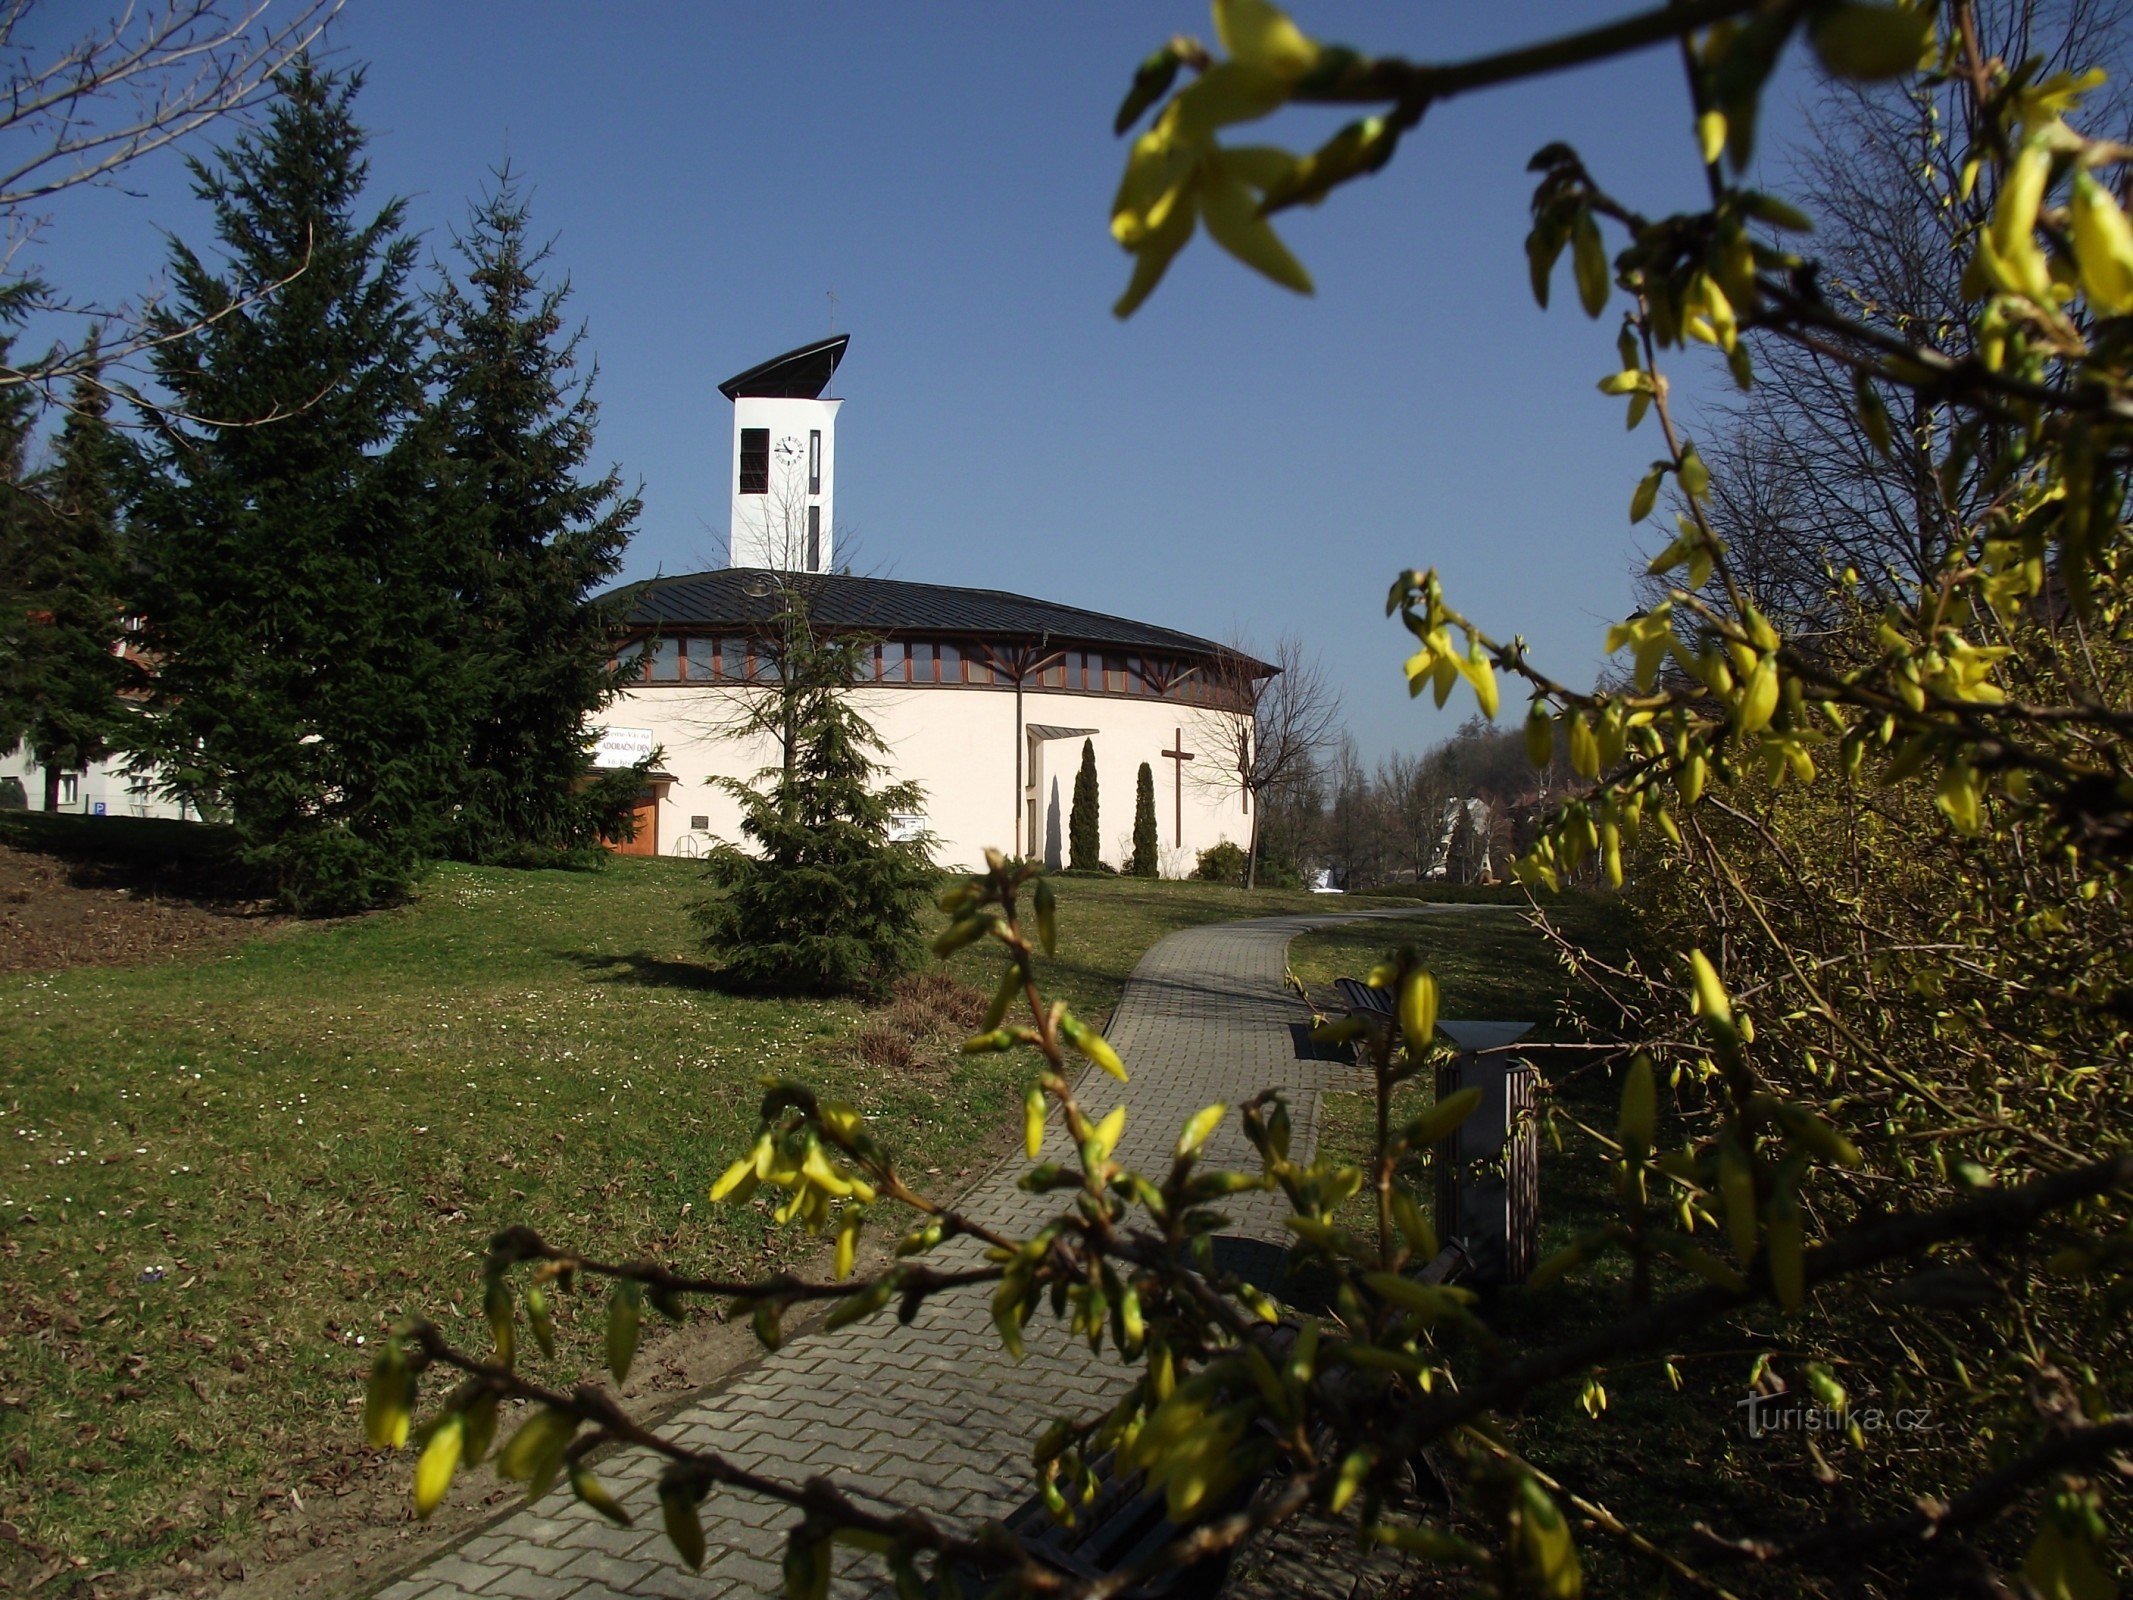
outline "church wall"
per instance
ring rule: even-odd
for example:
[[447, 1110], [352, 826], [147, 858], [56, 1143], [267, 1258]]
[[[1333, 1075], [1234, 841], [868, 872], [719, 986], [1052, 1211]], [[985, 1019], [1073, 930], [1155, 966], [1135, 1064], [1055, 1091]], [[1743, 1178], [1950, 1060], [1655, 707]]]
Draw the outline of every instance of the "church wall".
[[[1016, 854], [1029, 849], [1020, 797], [1015, 790], [1015, 750], [1020, 742], [1029, 779], [1031, 744], [1017, 737], [1016, 696], [1011, 688], [947, 687], [854, 689], [853, 702], [894, 752], [887, 763], [892, 779], [913, 778], [926, 790], [925, 821], [938, 840], [935, 859], [952, 868], [974, 867], [988, 845]], [[1200, 725], [1212, 712], [1154, 700], [1031, 689], [1022, 695], [1023, 724], [1095, 729], [1103, 858], [1121, 869], [1129, 858], [1137, 771], [1143, 761], [1154, 770], [1163, 875], [1189, 876], [1200, 852], [1225, 838], [1243, 845], [1250, 825], [1233, 787], [1217, 787], [1200, 777], [1215, 761]], [[726, 691], [685, 684], [655, 685], [630, 690], [602, 715], [605, 727], [649, 730], [663, 751], [661, 767], [676, 777], [659, 806], [659, 854], [698, 854], [715, 839], [738, 839], [739, 803], [714, 787], [721, 776], [746, 780], [776, 761], [776, 746], [767, 738], [733, 736], [734, 702]], [[1039, 789], [1036, 853], [1044, 852], [1056, 782], [1058, 838], [1063, 857], [1082, 736], [1038, 744], [1033, 768]], [[1161, 756], [1182, 729], [1187, 751], [1196, 752], [1179, 795], [1175, 762]]]

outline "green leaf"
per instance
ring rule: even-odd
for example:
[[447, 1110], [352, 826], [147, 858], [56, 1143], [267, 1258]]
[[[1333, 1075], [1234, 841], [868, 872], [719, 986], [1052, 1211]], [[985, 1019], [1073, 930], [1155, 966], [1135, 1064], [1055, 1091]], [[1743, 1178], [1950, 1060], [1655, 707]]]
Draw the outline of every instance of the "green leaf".
[[1574, 1540], [1558, 1506], [1534, 1477], [1520, 1476], [1516, 1543], [1522, 1566], [1533, 1581], [1533, 1591], [1552, 1600], [1577, 1600], [1583, 1593], [1582, 1574]]
[[1708, 496], [1710, 485], [1709, 473], [1693, 443], [1683, 445], [1678, 472], [1678, 478], [1684, 492], [1693, 499], [1700, 500]]
[[1654, 466], [1639, 483], [1633, 495], [1630, 511], [1630, 519], [1633, 524], [1641, 522], [1651, 514], [1668, 468], [1662, 463]]
[[1597, 318], [1605, 309], [1610, 293], [1611, 275], [1603, 241], [1596, 220], [1588, 207], [1579, 211], [1572, 233], [1574, 271], [1583, 308], [1589, 316]]
[[1182, 63], [1174, 45], [1165, 43], [1141, 62], [1114, 119], [1114, 135], [1123, 135], [1146, 110], [1169, 91]]
[[1652, 1148], [1656, 1121], [1656, 1093], [1654, 1075], [1649, 1057], [1640, 1052], [1632, 1059], [1624, 1080], [1618, 1127], [1619, 1138], [1625, 1154], [1639, 1159]]
[[1551, 221], [1545, 220], [1536, 224], [1527, 237], [1525, 244], [1532, 290], [1537, 303], [1544, 310], [1548, 307], [1550, 295], [1550, 281], [1554, 264], [1567, 240], [1565, 232]]
[[1480, 1103], [1481, 1092], [1480, 1088], [1468, 1087], [1446, 1097], [1407, 1125], [1403, 1135], [1411, 1150], [1432, 1147], [1446, 1138], [1473, 1113]]
[[1836, 76], [1858, 81], [1879, 81], [1917, 71], [1933, 39], [1934, 21], [1932, 8], [1840, 3], [1817, 8], [1809, 25], [1809, 37], [1823, 66]]
[[641, 1333], [643, 1288], [633, 1279], [618, 1280], [611, 1299], [606, 1334], [606, 1359], [608, 1368], [618, 1386], [625, 1383], [637, 1350]]
[[699, 1510], [700, 1494], [685, 1481], [669, 1477], [662, 1479], [658, 1492], [665, 1531], [680, 1558], [693, 1570], [700, 1570], [706, 1555], [706, 1543]]

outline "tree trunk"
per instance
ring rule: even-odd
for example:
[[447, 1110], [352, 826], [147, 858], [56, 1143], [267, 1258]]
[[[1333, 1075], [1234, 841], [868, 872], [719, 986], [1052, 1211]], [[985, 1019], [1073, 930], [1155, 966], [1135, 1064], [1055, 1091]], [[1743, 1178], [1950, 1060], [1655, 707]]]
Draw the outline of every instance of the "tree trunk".
[[1255, 806], [1250, 814], [1252, 818], [1248, 844], [1246, 886], [1248, 890], [1256, 888], [1256, 878], [1260, 832], [1261, 809]]
[[59, 809], [61, 780], [61, 768], [55, 763], [50, 763], [44, 767], [44, 808], [47, 813], [55, 812]]

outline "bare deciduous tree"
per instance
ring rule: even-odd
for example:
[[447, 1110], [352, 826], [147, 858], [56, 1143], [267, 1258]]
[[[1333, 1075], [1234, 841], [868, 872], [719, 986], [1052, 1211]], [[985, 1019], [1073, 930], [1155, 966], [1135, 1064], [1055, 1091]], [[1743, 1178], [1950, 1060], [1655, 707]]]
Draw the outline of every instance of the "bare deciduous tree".
[[316, 43], [343, 0], [180, 0], [129, 3], [84, 32], [34, 0], [0, 0], [0, 59], [6, 64], [0, 99], [0, 225], [6, 240], [0, 259], [0, 309], [15, 318], [37, 313], [76, 318], [101, 331], [100, 361], [90, 360], [94, 335], [62, 340], [43, 355], [18, 365], [0, 362], [0, 387], [33, 386], [51, 395], [59, 383], [86, 378], [133, 395], [114, 376], [127, 360], [165, 336], [144, 308], [99, 305], [70, 298], [16, 267], [16, 258], [48, 219], [32, 209], [75, 187], [113, 183], [129, 164], [273, 96], [276, 76]]
[[[1860, 420], [1860, 388], [1839, 347], [1807, 345], [1755, 332], [1756, 387], [1724, 409], [1718, 444], [1710, 448], [1711, 514], [1731, 552], [1733, 569], [1787, 633], [1816, 638], [1832, 624], [1832, 575], [1854, 570], [1863, 594], [1875, 602], [1919, 585], [1977, 524], [2002, 471], [1996, 446], [1960, 458], [1951, 449], [1957, 409], [1946, 399], [1877, 383], [1868, 388], [1887, 420], [1880, 439]], [[1820, 290], [1875, 332], [1899, 340], [1926, 339], [1960, 357], [1976, 353], [1957, 245], [1984, 227], [1998, 200], [1993, 175], [1966, 187], [1962, 139], [1949, 137], [1968, 115], [1965, 84], [1954, 79], [1886, 85], [1827, 79], [1809, 105], [1806, 130], [1785, 157], [1796, 192], [1812, 196]], [[2124, 68], [2133, 50], [2133, 6], [2126, 0], [2000, 0], [1973, 8], [1983, 49], [2006, 62], [2037, 61], [2037, 77], [2098, 64], [2110, 70], [2110, 82], [2087, 101], [2087, 116], [2123, 139], [2133, 124], [2133, 93], [2124, 88]]]
[[1234, 640], [1206, 671], [1213, 693], [1193, 716], [1198, 737], [1209, 753], [1204, 768], [1196, 761], [1191, 770], [1194, 783], [1238, 793], [1251, 819], [1246, 886], [1256, 887], [1263, 793], [1297, 781], [1312, 767], [1339, 729], [1340, 700], [1318, 657], [1292, 634], [1277, 638], [1269, 660], [1259, 660], [1246, 640]]

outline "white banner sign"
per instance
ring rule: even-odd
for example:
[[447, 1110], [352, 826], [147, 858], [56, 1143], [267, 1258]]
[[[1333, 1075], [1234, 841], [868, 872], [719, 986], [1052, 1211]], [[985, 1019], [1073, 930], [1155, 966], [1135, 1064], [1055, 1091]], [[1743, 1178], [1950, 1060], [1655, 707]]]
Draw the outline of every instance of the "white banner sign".
[[653, 730], [636, 728], [603, 728], [596, 744], [593, 763], [596, 768], [608, 769], [632, 767], [651, 757], [655, 741]]

